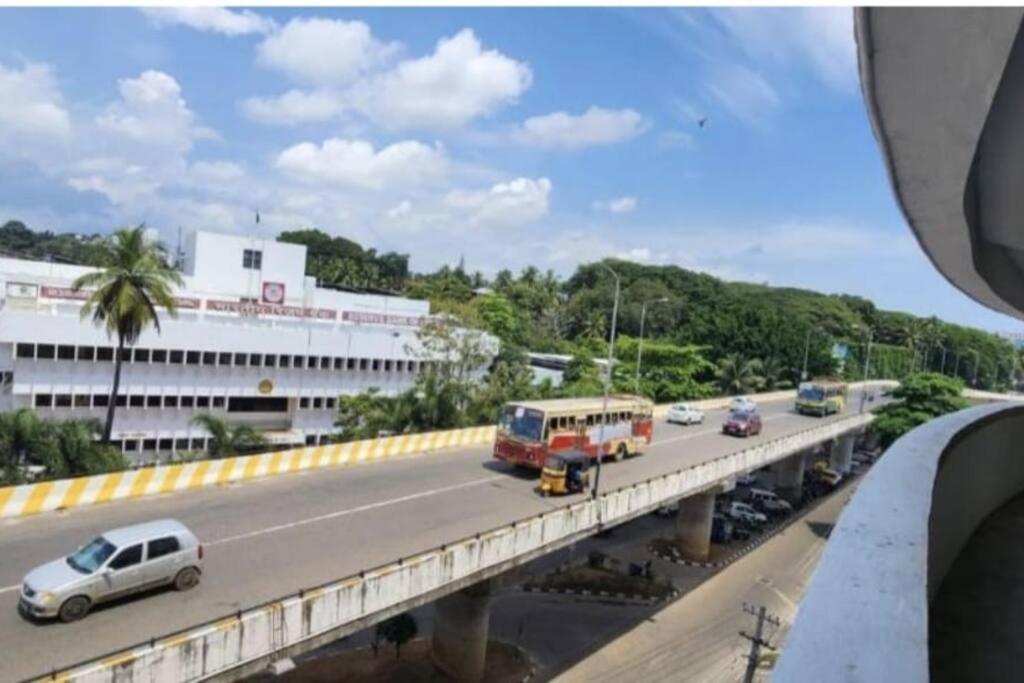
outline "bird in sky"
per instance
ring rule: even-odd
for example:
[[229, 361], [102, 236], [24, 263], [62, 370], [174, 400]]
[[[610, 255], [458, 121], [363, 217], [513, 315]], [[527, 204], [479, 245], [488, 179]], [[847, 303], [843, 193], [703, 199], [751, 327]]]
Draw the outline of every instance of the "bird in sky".
[[705, 116], [705, 117], [698, 118], [697, 123], [700, 128], [704, 128], [706, 124], [708, 121], [708, 117]]

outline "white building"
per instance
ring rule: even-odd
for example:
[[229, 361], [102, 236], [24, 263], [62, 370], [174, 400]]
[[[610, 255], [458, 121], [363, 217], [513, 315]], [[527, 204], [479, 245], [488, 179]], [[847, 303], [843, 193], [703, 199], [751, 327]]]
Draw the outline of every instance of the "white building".
[[[206, 412], [259, 427], [273, 443], [321, 443], [333, 429], [337, 397], [376, 387], [388, 395], [410, 388], [425, 362], [415, 331], [429, 312], [428, 302], [388, 296], [349, 293], [317, 287], [314, 278], [304, 276], [306, 247], [255, 238], [195, 232], [186, 244], [182, 288], [177, 292], [178, 316], [161, 315], [161, 331], [146, 330], [124, 363], [112, 440], [132, 457], [148, 460], [205, 447], [206, 432], [190, 423], [195, 415]], [[0, 257], [0, 411], [32, 406], [43, 418], [105, 417], [113, 374], [114, 340], [79, 313], [85, 292], [72, 292], [71, 283], [90, 268]]]

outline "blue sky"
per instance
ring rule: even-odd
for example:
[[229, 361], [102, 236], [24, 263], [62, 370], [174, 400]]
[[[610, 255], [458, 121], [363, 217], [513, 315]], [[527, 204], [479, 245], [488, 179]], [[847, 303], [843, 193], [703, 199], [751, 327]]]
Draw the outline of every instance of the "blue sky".
[[918, 248], [894, 203], [859, 92], [849, 9], [368, 9], [128, 9], [0, 10], [0, 163], [0, 221], [17, 217], [38, 228], [95, 232], [144, 221], [173, 243], [179, 227], [267, 234], [311, 225], [379, 249], [409, 252], [415, 269], [431, 269], [464, 256], [468, 268], [489, 272], [532, 264], [567, 275], [581, 262], [608, 256], [688, 267], [723, 277], [865, 295], [877, 304], [996, 330], [1018, 330], [1019, 324], [974, 303], [939, 277]]

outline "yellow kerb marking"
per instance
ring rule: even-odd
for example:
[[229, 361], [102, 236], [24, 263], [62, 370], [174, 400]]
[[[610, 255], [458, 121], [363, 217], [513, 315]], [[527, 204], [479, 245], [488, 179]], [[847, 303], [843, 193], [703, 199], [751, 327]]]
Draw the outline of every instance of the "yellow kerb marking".
[[173, 648], [187, 641], [191, 638], [191, 634], [186, 633], [181, 635], [171, 637], [158, 642], [157, 645], [164, 648]]
[[[305, 459], [305, 454], [301, 452], [296, 453], [289, 453], [290, 461], [288, 467], [288, 472], [293, 472], [299, 469], [300, 465]], [[311, 462], [318, 458], [323, 449], [320, 447], [317, 447], [310, 456], [310, 462]]]
[[272, 455], [266, 473], [272, 475], [280, 473], [283, 456], [283, 452], [277, 452]]
[[[60, 507], [76, 507], [80, 501], [81, 496], [91, 479], [90, 477], [79, 477], [72, 480], [70, 485], [66, 491], [60, 504]], [[3, 501], [0, 499], [0, 510], [3, 506]]]
[[219, 485], [227, 483], [230, 479], [232, 473], [238, 458], [233, 457], [225, 459], [222, 461], [220, 470], [217, 477], [216, 482]]
[[101, 665], [106, 667], [113, 668], [135, 660], [135, 655], [131, 653], [126, 654], [121, 654], [113, 656], [104, 660], [102, 660]]
[[2, 512], [4, 507], [14, 494], [15, 486], [0, 488], [0, 512]]
[[53, 487], [53, 482], [45, 482], [33, 485], [23, 511], [26, 514], [33, 514], [39, 511], [43, 505], [47, 496]]
[[130, 490], [129, 497], [133, 498], [144, 494], [150, 482], [153, 478], [155, 471], [154, 467], [149, 467], [138, 470], [135, 480], [132, 485]]
[[189, 489], [201, 487], [205, 478], [206, 474], [210, 467], [212, 461], [206, 460], [200, 462], [194, 471], [188, 485]]
[[183, 468], [183, 465], [177, 464], [179, 465], [172, 465], [168, 467], [159, 489], [159, 493], [166, 493], [172, 491], [175, 486]]
[[123, 473], [114, 473], [105, 475], [103, 484], [96, 499], [96, 503], [102, 503], [110, 501], [113, 497], [116, 490], [123, 476]]
[[248, 456], [248, 461], [245, 466], [242, 477], [243, 480], [253, 479], [256, 475], [256, 472], [259, 466], [261, 458], [260, 456]]

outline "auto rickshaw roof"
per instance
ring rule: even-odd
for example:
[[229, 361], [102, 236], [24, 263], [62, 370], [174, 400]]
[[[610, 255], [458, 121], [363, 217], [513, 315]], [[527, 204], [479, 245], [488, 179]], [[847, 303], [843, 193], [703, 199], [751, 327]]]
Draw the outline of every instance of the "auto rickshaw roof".
[[557, 458], [561, 463], [566, 465], [577, 464], [589, 464], [589, 456], [580, 451], [565, 451], [549, 457], [548, 460], [555, 464], [553, 459]]

